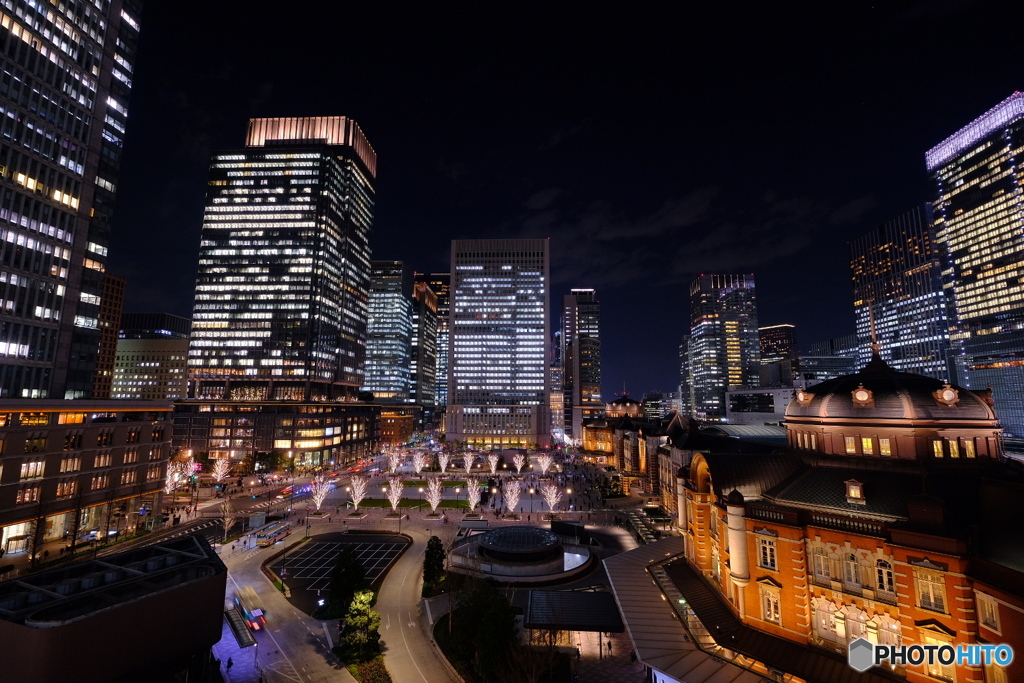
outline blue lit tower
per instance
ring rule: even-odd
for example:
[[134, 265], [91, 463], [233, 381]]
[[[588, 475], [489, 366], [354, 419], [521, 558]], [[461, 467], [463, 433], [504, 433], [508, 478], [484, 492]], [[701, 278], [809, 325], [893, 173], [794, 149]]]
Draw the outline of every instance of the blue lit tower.
[[407, 403], [411, 401], [413, 384], [412, 371], [413, 308], [411, 296], [413, 292], [412, 274], [401, 261], [376, 261], [372, 262], [371, 286], [369, 304], [368, 335], [366, 353], [366, 371], [363, 389], [373, 393], [376, 401], [392, 403]]
[[864, 367], [871, 358], [872, 324], [882, 358], [893, 368], [944, 380], [951, 379], [948, 357], [949, 326], [945, 296], [942, 287], [939, 253], [934, 238], [929, 205], [925, 204], [903, 213], [851, 242], [851, 264], [859, 359], [858, 367]]
[[1024, 170], [1017, 156], [1024, 145], [1024, 93], [1017, 92], [928, 151], [925, 163], [937, 190], [933, 210], [936, 239], [941, 250], [943, 284], [950, 297], [950, 335], [959, 383], [973, 390], [991, 386], [998, 416], [1007, 433], [1024, 436], [1024, 192]]
[[451, 297], [449, 327], [449, 382], [447, 422], [447, 438], [484, 447], [550, 445], [548, 344], [550, 339], [549, 304], [549, 242], [545, 239], [453, 240], [451, 256]]
[[759, 387], [760, 350], [754, 278], [752, 274], [706, 274], [698, 277], [690, 286], [691, 324], [690, 337], [687, 343], [686, 366], [690, 374], [691, 410], [698, 419], [714, 422], [723, 421], [726, 414], [725, 391], [733, 387]]
[[0, 110], [3, 136], [0, 145], [0, 175], [4, 189], [0, 198], [0, 257], [4, 265], [0, 285], [0, 396], [7, 398], [91, 398], [101, 334], [101, 307], [113, 209], [139, 34], [140, 3], [128, 0], [94, 3], [50, 3], [9, 0], [0, 9]]
[[251, 119], [244, 149], [215, 153], [212, 157], [202, 232], [189, 359], [192, 397], [204, 400], [354, 400], [363, 382], [371, 269], [369, 241], [373, 215], [376, 155], [356, 122], [344, 117]]

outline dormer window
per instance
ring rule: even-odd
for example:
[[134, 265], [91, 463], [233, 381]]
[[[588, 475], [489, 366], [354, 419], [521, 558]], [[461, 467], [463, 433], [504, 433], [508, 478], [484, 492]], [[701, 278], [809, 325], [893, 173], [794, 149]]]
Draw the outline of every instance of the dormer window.
[[872, 391], [864, 387], [862, 383], [858, 387], [851, 392], [854, 405], [858, 407], [869, 407], [873, 406], [873, 395]]
[[849, 480], [845, 482], [846, 490], [846, 498], [848, 503], [857, 504], [866, 504], [864, 497], [863, 484], [855, 480]]

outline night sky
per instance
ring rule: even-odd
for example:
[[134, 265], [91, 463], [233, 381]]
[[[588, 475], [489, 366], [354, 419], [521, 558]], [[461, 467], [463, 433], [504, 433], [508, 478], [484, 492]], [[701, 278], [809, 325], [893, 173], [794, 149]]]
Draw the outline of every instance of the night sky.
[[118, 194], [110, 271], [128, 278], [126, 310], [191, 314], [207, 169], [211, 150], [241, 148], [249, 117], [346, 115], [358, 121], [379, 156], [372, 257], [402, 260], [419, 272], [447, 271], [451, 238], [551, 237], [554, 311], [570, 287], [595, 287], [602, 305], [604, 395], [675, 389], [678, 382], [678, 343], [688, 324], [688, 283], [701, 272], [755, 272], [761, 325], [795, 323], [801, 346], [854, 331], [847, 241], [932, 196], [923, 163], [925, 151], [1024, 85], [1020, 48], [1021, 3], [952, 1], [853, 3], [712, 3], [719, 11], [688, 2], [643, 11], [632, 4], [575, 3], [561, 10], [539, 5], [482, 3], [456, 13], [424, 2], [411, 11], [407, 3], [165, 2], [146, 2]]

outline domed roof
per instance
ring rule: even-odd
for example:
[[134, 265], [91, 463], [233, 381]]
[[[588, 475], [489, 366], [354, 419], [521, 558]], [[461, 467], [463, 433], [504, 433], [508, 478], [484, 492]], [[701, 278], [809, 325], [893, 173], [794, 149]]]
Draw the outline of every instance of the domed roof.
[[932, 378], [912, 373], [896, 371], [875, 355], [862, 371], [823, 382], [796, 393], [786, 410], [786, 418], [820, 418], [926, 420], [956, 421], [961, 420], [995, 420], [996, 416], [991, 406], [982, 398], [969, 390]]

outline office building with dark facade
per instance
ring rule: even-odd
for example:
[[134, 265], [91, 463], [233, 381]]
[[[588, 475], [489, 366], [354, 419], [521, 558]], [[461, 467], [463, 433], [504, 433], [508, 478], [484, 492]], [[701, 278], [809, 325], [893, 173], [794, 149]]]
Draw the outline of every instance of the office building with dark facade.
[[451, 297], [450, 292], [450, 285], [451, 277], [449, 273], [433, 273], [428, 275], [417, 275], [417, 281], [422, 280], [427, 284], [437, 297], [437, 315], [438, 319], [436, 344], [437, 354], [434, 397], [437, 408], [442, 411], [448, 402], [449, 354], [449, 322]]
[[759, 387], [760, 350], [754, 278], [752, 274], [709, 274], [699, 276], [690, 286], [691, 327], [685, 355], [691, 394], [691, 411], [700, 420], [715, 422], [724, 420], [726, 416], [725, 391], [732, 387]]
[[139, 33], [140, 8], [135, 1], [55, 5], [16, 0], [0, 9], [0, 152], [0, 336], [0, 396], [7, 398], [92, 398], [101, 331], [99, 323], [114, 201]]
[[795, 359], [798, 355], [796, 336], [796, 327], [791, 324], [779, 324], [759, 328], [759, 338], [761, 358], [761, 363], [766, 363], [789, 359]]
[[604, 407], [601, 397], [601, 365], [600, 304], [593, 289], [573, 289], [562, 298], [561, 321], [561, 350], [564, 423], [566, 435], [575, 439], [582, 439], [582, 422], [603, 413]]
[[972, 390], [991, 386], [999, 418], [1008, 435], [1024, 436], [1024, 215], [1019, 204], [1024, 175], [1018, 156], [1024, 143], [1024, 93], [1016, 92], [1005, 100], [926, 152], [926, 166], [937, 192], [932, 205], [936, 239], [941, 250], [943, 286], [950, 298], [950, 335], [958, 381]]
[[244, 149], [213, 154], [207, 193], [189, 352], [190, 400], [176, 405], [175, 445], [219, 457], [259, 459], [261, 454], [275, 452], [300, 464], [319, 466], [343, 462], [368, 452], [378, 432], [375, 409], [356, 404], [364, 375], [371, 270], [369, 240], [372, 225], [376, 155], [356, 122], [344, 117], [251, 119]]
[[435, 390], [437, 378], [438, 297], [426, 282], [417, 280], [413, 286], [412, 349], [411, 356], [412, 402], [423, 407], [425, 423], [432, 426], [432, 420], [436, 403]]
[[371, 265], [371, 284], [369, 297], [365, 372], [363, 390], [373, 392], [375, 402], [392, 403], [410, 403], [412, 394], [412, 378], [411, 373], [413, 324], [412, 287], [412, 274], [402, 261], [375, 261]]
[[925, 375], [938, 379], [951, 379], [948, 358], [949, 325], [945, 298], [941, 282], [939, 253], [934, 238], [929, 205], [925, 204], [914, 208], [851, 241], [851, 263], [857, 335], [860, 339], [858, 364], [863, 365], [870, 361], [873, 340], [877, 340], [880, 356], [896, 369]]

